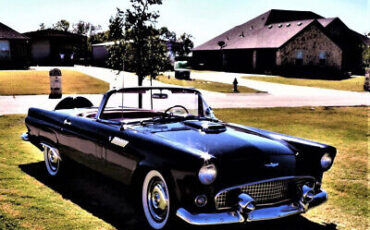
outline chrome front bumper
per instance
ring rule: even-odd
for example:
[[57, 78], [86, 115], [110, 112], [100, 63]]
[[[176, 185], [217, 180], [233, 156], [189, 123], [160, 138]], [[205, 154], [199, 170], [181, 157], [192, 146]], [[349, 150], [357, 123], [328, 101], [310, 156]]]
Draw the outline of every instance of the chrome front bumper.
[[217, 213], [205, 213], [193, 214], [189, 212], [183, 208], [178, 208], [176, 215], [187, 223], [195, 225], [212, 225], [225, 224], [240, 223], [258, 221], [276, 219], [285, 217], [306, 212], [310, 208], [317, 206], [323, 203], [327, 200], [327, 193], [322, 190], [314, 196], [306, 198], [304, 193], [302, 199], [298, 202], [278, 206], [262, 208], [258, 208], [249, 211], [242, 208], [239, 202], [239, 207], [236, 211], [232, 211]]

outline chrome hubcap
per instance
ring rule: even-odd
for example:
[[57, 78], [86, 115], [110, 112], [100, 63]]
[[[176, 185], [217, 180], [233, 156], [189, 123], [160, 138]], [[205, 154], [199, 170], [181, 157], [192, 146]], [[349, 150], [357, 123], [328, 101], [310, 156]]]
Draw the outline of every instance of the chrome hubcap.
[[59, 161], [58, 158], [57, 154], [53, 151], [53, 150], [49, 149], [47, 150], [48, 160], [48, 161], [50, 168], [52, 171], [56, 171], [58, 168]]
[[58, 151], [52, 147], [44, 144], [43, 146], [44, 148], [44, 157], [46, 165], [47, 170], [50, 175], [54, 176], [58, 173], [60, 162], [60, 157]]
[[148, 188], [148, 205], [150, 213], [154, 220], [161, 222], [166, 218], [168, 210], [168, 206], [169, 202], [168, 197], [168, 192], [165, 186], [162, 181], [158, 178], [153, 178], [150, 182]]

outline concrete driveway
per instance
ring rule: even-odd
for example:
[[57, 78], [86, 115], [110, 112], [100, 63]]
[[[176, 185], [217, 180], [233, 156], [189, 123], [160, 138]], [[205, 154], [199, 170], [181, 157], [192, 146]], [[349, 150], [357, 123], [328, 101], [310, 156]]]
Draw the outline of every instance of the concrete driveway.
[[[326, 89], [322, 89], [311, 87], [295, 86], [241, 79], [245, 74], [217, 72], [192, 72], [192, 78], [225, 83], [230, 83], [230, 88], [235, 76], [238, 80], [240, 85], [246, 86], [261, 91], [266, 91], [269, 93], [251, 94], [225, 94], [206, 91], [202, 91], [203, 95], [210, 106], [214, 108], [252, 108], [275, 107], [323, 106], [351, 106], [370, 105], [370, 94], [365, 92], [354, 92]], [[48, 95], [23, 95], [21, 96], [0, 96], [0, 114], [8, 114], [27, 113], [28, 107], [37, 107], [47, 109], [53, 109], [59, 100], [55, 100], [48, 99]], [[63, 68], [76, 70], [105, 81], [109, 83], [111, 89], [124, 87], [137, 86], [137, 79], [136, 75], [126, 72], [118, 73], [109, 69], [96, 67], [74, 66], [76, 67], [61, 67]], [[80, 95], [86, 97], [94, 103], [94, 105], [98, 105], [101, 99], [101, 95], [88, 94], [90, 95]], [[153, 81], [154, 86], [166, 85], [157, 81]], [[143, 85], [150, 86], [149, 79], [145, 79]], [[52, 67], [33, 67], [36, 69], [43, 69], [48, 70]], [[65, 97], [75, 95], [62, 95]]]

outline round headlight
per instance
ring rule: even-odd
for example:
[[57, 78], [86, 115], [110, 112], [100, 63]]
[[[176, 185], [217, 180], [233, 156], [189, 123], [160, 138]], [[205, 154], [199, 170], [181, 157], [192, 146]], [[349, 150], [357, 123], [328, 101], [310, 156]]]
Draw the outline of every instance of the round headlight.
[[208, 185], [214, 182], [216, 178], [217, 174], [217, 170], [215, 165], [214, 164], [210, 164], [208, 165], [204, 165], [200, 170], [198, 175], [199, 177], [200, 182], [203, 184]]
[[327, 153], [326, 153], [322, 156], [321, 161], [321, 166], [323, 170], [325, 170], [329, 169], [332, 164], [332, 157]]

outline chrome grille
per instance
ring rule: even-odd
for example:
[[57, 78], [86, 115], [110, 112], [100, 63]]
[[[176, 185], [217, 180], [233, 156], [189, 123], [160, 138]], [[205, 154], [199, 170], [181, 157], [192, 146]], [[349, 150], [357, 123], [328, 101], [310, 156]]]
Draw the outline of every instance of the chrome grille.
[[[297, 190], [296, 190], [299, 186], [293, 186], [302, 183], [298, 178], [294, 177], [287, 177], [285, 178], [277, 178], [263, 181], [255, 182], [230, 188], [220, 191], [215, 197], [215, 201], [216, 209], [221, 209], [230, 208], [232, 205], [237, 203], [236, 198], [241, 193], [245, 193], [251, 196], [255, 201], [257, 205], [261, 205], [275, 203], [286, 200], [291, 199], [290, 194], [294, 194]], [[296, 191], [289, 191], [295, 189]]]

